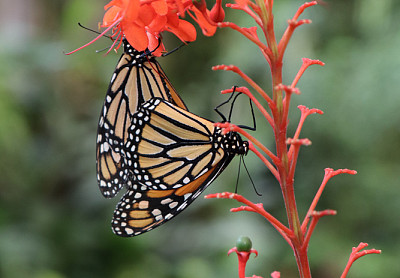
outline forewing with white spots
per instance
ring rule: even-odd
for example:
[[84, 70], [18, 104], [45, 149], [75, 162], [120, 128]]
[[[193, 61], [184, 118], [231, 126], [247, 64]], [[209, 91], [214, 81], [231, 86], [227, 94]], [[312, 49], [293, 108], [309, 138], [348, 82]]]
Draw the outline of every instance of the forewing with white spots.
[[125, 150], [127, 166], [133, 173], [133, 182], [138, 182], [154, 190], [165, 190], [176, 189], [188, 184], [202, 176], [226, 157], [226, 153], [222, 147], [222, 137], [220, 128], [215, 128], [212, 122], [177, 107], [159, 98], [154, 98], [144, 104], [132, 118], [132, 124], [129, 130], [129, 140], [125, 145]]
[[183, 109], [187, 108], [168, 80], [165, 74], [156, 60], [149, 54], [144, 52], [140, 52], [131, 47], [127, 41], [124, 41], [124, 52], [119, 61], [112, 77], [106, 96], [100, 117], [98, 128], [96, 157], [97, 155], [97, 178], [101, 192], [105, 197], [109, 198], [114, 197], [117, 193], [127, 182], [129, 172], [126, 166], [125, 154], [122, 150], [128, 139], [128, 130], [131, 125], [131, 119], [133, 115], [144, 102], [152, 98], [157, 97], [170, 101]]
[[222, 134], [222, 130], [209, 121], [177, 107], [159, 98], [153, 98], [142, 105], [132, 119], [132, 124], [128, 133], [129, 140], [125, 145], [124, 152], [129, 173], [129, 182], [128, 191], [117, 205], [112, 222], [112, 227], [115, 234], [126, 237], [133, 236], [149, 231], [173, 218], [191, 204], [226, 167], [236, 154], [246, 154], [248, 149], [248, 143], [242, 141], [237, 133]]

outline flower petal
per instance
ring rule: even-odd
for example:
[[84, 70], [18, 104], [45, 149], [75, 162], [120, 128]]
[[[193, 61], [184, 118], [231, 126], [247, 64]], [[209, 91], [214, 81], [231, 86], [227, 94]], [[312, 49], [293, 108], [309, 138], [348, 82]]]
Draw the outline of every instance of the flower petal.
[[124, 1], [129, 1], [127, 5], [126, 4], [125, 14], [125, 18], [133, 22], [134, 21], [138, 18], [140, 10], [141, 10], [140, 1], [141, 0], [126, 0]]
[[190, 23], [184, 20], [180, 19], [179, 18], [179, 23], [178, 27], [176, 27], [172, 25], [167, 24], [167, 26], [170, 32], [174, 33], [178, 38], [184, 42], [194, 41], [196, 38], [196, 30], [194, 26]]
[[[193, 7], [191, 10], [195, 13], [195, 16], [194, 16], [189, 13], [192, 17], [198, 24], [201, 28], [204, 35], [209, 36], [213, 36], [215, 33], [217, 28], [216, 26], [211, 24], [205, 17], [201, 11], [196, 8]], [[209, 12], [207, 9], [207, 15], [209, 18]]]
[[107, 5], [104, 6], [105, 11], [106, 10], [111, 7], [114, 6], [116, 6], [122, 8], [124, 7], [124, 4], [122, 0], [114, 0], [110, 1]]
[[121, 17], [121, 10], [119, 7], [113, 6], [111, 8], [107, 10], [103, 18], [102, 28], [103, 27], [107, 27], [111, 25], [118, 19]]
[[184, 1], [179, 0], [175, 0], [175, 2], [174, 2], [176, 5], [178, 12], [178, 14], [182, 17], [184, 17], [185, 13], [185, 8], [184, 8], [185, 6], [183, 2]]
[[162, 15], [166, 15], [168, 12], [168, 7], [166, 1], [162, 0], [159, 0], [151, 2], [151, 5], [154, 9], [157, 14]]
[[155, 35], [157, 35], [164, 30], [167, 23], [167, 17], [165, 16], [157, 16], [151, 23], [151, 24], [147, 26], [149, 31], [150, 32]]
[[180, 26], [179, 25], [179, 18], [177, 14], [173, 13], [168, 13], [170, 14], [167, 14], [168, 25], [176, 27]]
[[139, 8], [141, 9], [140, 11], [139, 18], [142, 22], [144, 25], [148, 25], [152, 23], [157, 15], [154, 9], [151, 5], [143, 5]]
[[137, 50], [140, 51], [144, 51], [148, 46], [148, 38], [145, 30], [144, 27], [141, 27], [135, 24], [131, 24], [127, 25], [125, 24], [123, 29], [123, 33], [124, 33], [126, 38], [131, 45]]

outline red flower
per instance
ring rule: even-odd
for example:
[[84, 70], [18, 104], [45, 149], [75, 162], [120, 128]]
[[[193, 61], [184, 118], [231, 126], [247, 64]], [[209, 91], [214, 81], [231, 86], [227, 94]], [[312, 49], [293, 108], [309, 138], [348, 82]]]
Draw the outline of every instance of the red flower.
[[[190, 23], [180, 18], [184, 16], [185, 11], [191, 10], [195, 15], [190, 14], [197, 22], [201, 26], [203, 33], [209, 36], [215, 33], [216, 27], [212, 25], [212, 21], [207, 19], [209, 11], [205, 9], [201, 11], [193, 5], [192, 0], [177, 0], [173, 1], [165, 0], [114, 0], [105, 6], [106, 11], [101, 27], [113, 28], [113, 37], [118, 41], [123, 35], [135, 49], [142, 51], [148, 48], [153, 51], [159, 45], [160, 33], [166, 31], [173, 33], [181, 40], [185, 42], [195, 41], [196, 37], [196, 31], [194, 26]], [[162, 45], [153, 55], [160, 55], [165, 46]]]
[[145, 50], [148, 44], [149, 43], [143, 44], [144, 40], [147, 40], [147, 36], [143, 24], [139, 20], [139, 14], [140, 0], [113, 0], [103, 8], [107, 10], [103, 18], [103, 23], [101, 27], [113, 28], [113, 33], [112, 37], [114, 38], [116, 43], [122, 37], [124, 33], [129, 35], [134, 34], [138, 39], [131, 43], [134, 47], [138, 49]]
[[201, 10], [196, 7], [197, 6], [193, 6], [189, 9], [194, 13], [194, 15], [190, 13], [189, 14], [196, 22], [200, 27], [202, 31], [205, 36], [212, 36], [215, 34], [216, 30], [216, 25], [210, 18], [210, 11], [206, 9], [205, 10]]
[[[201, 28], [204, 35], [211, 36], [216, 32], [216, 21], [223, 19], [223, 13], [220, 9], [221, 1], [218, 1], [211, 12], [206, 8], [206, 4], [204, 0], [198, 2], [190, 0], [112, 0], [103, 8], [106, 10], [101, 27], [106, 29], [98, 36], [90, 42], [66, 55], [71, 54], [89, 45], [94, 42], [110, 30], [112, 30], [111, 36], [114, 41], [109, 51], [114, 48], [118, 49], [122, 42], [122, 38], [126, 38], [131, 45], [137, 50], [142, 51], [147, 49], [151, 50], [153, 55], [160, 56], [162, 52], [165, 48], [160, 39], [162, 31], [171, 32], [184, 42], [190, 42], [196, 40], [196, 30], [194, 26], [183, 18], [186, 12], [198, 23]], [[214, 21], [210, 18], [210, 14]]]

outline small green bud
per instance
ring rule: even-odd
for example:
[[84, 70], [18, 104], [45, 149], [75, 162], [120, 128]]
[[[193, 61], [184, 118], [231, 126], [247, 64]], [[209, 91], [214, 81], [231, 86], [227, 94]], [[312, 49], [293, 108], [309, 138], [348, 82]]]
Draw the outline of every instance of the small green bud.
[[241, 236], [237, 239], [236, 243], [236, 247], [239, 252], [248, 252], [250, 251], [252, 247], [252, 243], [249, 237], [245, 236]]

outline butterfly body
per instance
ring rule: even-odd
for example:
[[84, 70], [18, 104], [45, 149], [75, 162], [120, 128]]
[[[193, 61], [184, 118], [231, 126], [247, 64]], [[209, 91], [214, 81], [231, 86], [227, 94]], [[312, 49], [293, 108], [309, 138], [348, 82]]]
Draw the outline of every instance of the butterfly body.
[[132, 117], [132, 123], [128, 132], [128, 140], [123, 149], [124, 162], [128, 169], [128, 191], [122, 198], [115, 211], [112, 226], [114, 233], [121, 236], [134, 236], [150, 230], [164, 223], [179, 213], [198, 197], [208, 186], [225, 168], [236, 155], [245, 155], [248, 150], [248, 142], [242, 140], [238, 134], [234, 132], [223, 134], [221, 128], [215, 127], [213, 122], [207, 120], [197, 116], [160, 98], [154, 98], [143, 104]]

